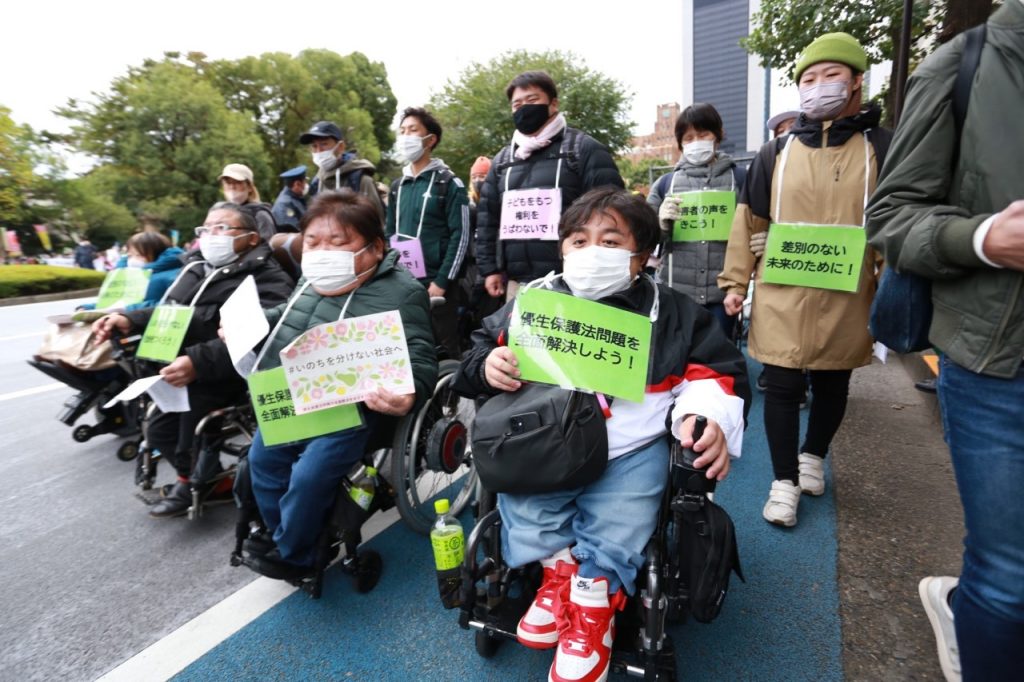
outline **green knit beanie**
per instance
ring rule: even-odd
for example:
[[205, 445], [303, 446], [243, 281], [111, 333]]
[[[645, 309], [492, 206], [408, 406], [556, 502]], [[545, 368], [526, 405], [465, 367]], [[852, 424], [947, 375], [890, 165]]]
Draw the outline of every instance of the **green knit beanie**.
[[848, 33], [838, 32], [825, 34], [819, 37], [806, 47], [796, 63], [795, 72], [795, 80], [799, 81], [802, 74], [807, 68], [817, 63], [829, 61], [845, 64], [859, 72], [865, 72], [868, 67], [867, 55], [858, 40]]

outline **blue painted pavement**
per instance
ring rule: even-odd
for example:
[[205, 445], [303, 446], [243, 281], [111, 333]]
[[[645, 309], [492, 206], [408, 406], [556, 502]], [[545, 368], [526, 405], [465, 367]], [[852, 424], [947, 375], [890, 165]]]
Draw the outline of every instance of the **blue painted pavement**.
[[[367, 543], [384, 557], [384, 574], [373, 593], [358, 595], [350, 578], [334, 568], [328, 574], [322, 600], [316, 601], [297, 591], [181, 672], [174, 680], [248, 679], [280, 680], [546, 680], [552, 651], [533, 651], [505, 641], [493, 659], [481, 659], [475, 652], [472, 632], [459, 629], [456, 611], [444, 611], [438, 601], [429, 541], [397, 523]], [[689, 622], [669, 628], [676, 645], [680, 680], [842, 680], [841, 644], [836, 575], [836, 514], [829, 471], [828, 492], [820, 498], [802, 497], [797, 528], [784, 529], [767, 524], [760, 515], [773, 476], [763, 428], [761, 396], [755, 392], [743, 453], [715, 498], [735, 519], [746, 584], [734, 579], [721, 616], [712, 625]], [[751, 378], [756, 377], [761, 367], [750, 361]]]

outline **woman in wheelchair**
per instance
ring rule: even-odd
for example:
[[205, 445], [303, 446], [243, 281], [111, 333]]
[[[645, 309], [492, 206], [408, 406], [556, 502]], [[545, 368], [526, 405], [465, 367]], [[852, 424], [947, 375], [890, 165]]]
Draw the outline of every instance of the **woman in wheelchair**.
[[[606, 679], [614, 633], [614, 614], [634, 592], [637, 573], [643, 562], [642, 553], [654, 530], [668, 472], [670, 435], [700, 454], [695, 466], [707, 468], [707, 478], [725, 479], [731, 459], [740, 455], [746, 412], [750, 398], [744, 358], [724, 334], [712, 315], [691, 299], [640, 274], [659, 238], [658, 217], [642, 198], [611, 188], [593, 190], [576, 201], [564, 214], [558, 230], [565, 273], [559, 278], [548, 276], [540, 285], [654, 318], [646, 394], [640, 404], [616, 399], [606, 422], [609, 444], [608, 465], [600, 480], [581, 488], [529, 495], [499, 494], [503, 554], [511, 568], [541, 561], [544, 579], [533, 602], [517, 626], [518, 641], [531, 648], [557, 648], [548, 679], [556, 682]], [[474, 347], [461, 366], [460, 389], [480, 396], [517, 391], [522, 385], [515, 355], [505, 344], [513, 302], [488, 318], [473, 337]], [[703, 436], [694, 444], [691, 435], [696, 415], [705, 415], [709, 421]], [[657, 297], [657, 315], [651, 315]]]
[[380, 387], [360, 408], [364, 425], [291, 444], [269, 447], [258, 430], [248, 454], [254, 498], [275, 545], [262, 555], [252, 556], [250, 566], [268, 577], [291, 580], [303, 578], [312, 572], [316, 541], [335, 499], [342, 479], [362, 456], [370, 434], [380, 415], [405, 415], [417, 400], [430, 396], [437, 378], [437, 361], [430, 324], [429, 303], [426, 291], [406, 270], [397, 266], [398, 253], [387, 248], [377, 207], [362, 196], [347, 190], [318, 194], [301, 222], [303, 279], [288, 303], [266, 311], [272, 330], [257, 370], [270, 369], [280, 365], [280, 351], [309, 328], [341, 319], [398, 310], [402, 320], [413, 372], [416, 394], [396, 395]]

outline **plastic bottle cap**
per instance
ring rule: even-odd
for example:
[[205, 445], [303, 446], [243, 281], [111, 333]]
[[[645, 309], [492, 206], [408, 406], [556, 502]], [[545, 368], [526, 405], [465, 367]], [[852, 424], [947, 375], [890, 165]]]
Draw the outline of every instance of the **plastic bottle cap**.
[[377, 475], [378, 472], [376, 468], [371, 466], [366, 466], [365, 468], [365, 472], [367, 476], [372, 476], [370, 477]]
[[440, 499], [435, 501], [434, 506], [435, 512], [438, 514], [445, 514], [449, 512], [450, 508], [450, 504], [448, 499]]

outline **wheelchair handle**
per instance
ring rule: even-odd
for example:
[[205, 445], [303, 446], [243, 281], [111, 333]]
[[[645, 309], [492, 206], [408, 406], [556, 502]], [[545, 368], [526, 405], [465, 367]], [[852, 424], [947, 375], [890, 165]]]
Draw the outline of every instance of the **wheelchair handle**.
[[[695, 452], [692, 447], [682, 448], [682, 462], [688, 469], [698, 470], [694, 464], [699, 455]], [[694, 443], [700, 440], [704, 433], [707, 425], [707, 418], [701, 415], [697, 415], [695, 422], [692, 435]]]

